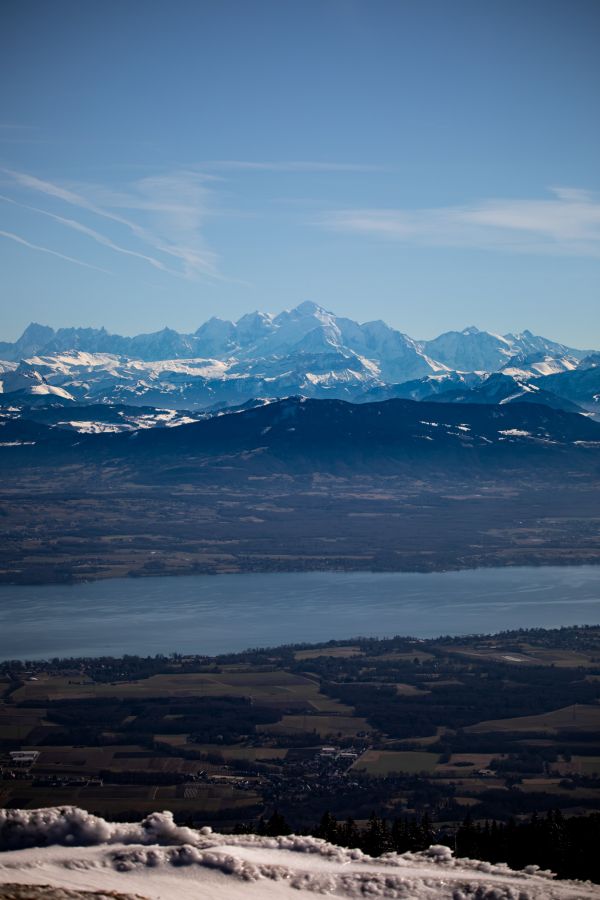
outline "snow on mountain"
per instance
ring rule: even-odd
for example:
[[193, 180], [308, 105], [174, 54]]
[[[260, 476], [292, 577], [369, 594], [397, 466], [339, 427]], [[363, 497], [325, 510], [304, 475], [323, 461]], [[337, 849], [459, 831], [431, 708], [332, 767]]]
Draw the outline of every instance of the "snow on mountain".
[[488, 377], [486, 373], [477, 372], [469, 373], [462, 373], [446, 371], [397, 384], [374, 385], [358, 399], [362, 402], [375, 402], [390, 399], [410, 399], [418, 401], [431, 399], [437, 395], [453, 390], [467, 390], [478, 385]]
[[196, 352], [199, 356], [224, 358], [231, 355], [236, 346], [235, 336], [237, 327], [231, 322], [217, 317], [213, 317], [197, 329], [193, 336], [196, 340]]
[[346, 327], [344, 331], [348, 344], [351, 348], [365, 356], [379, 360], [382, 378], [389, 382], [405, 381], [425, 376], [433, 373], [447, 370], [447, 366], [426, 353], [418, 343], [408, 336], [390, 327], [381, 321], [372, 321], [359, 326], [360, 332], [356, 334]]
[[94, 419], [73, 418], [69, 419], [61, 419], [55, 423], [57, 427], [70, 429], [83, 434], [118, 433], [129, 431], [129, 432], [157, 427], [176, 427], [193, 423], [200, 420], [195, 417], [180, 414], [175, 410], [155, 410], [140, 415], [122, 414], [121, 420], [116, 422], [106, 421], [100, 416]]
[[235, 324], [237, 344], [236, 356], [240, 359], [257, 358], [268, 358], [288, 354], [292, 351], [330, 350], [342, 346], [340, 331], [336, 323], [335, 315], [310, 302], [306, 302], [291, 310], [287, 310], [274, 317], [259, 313], [255, 313], [244, 316]]
[[580, 362], [578, 368], [581, 370], [595, 368], [600, 367], [600, 352], [594, 352], [590, 354], [585, 356]]
[[433, 340], [422, 342], [422, 346], [430, 356], [442, 362], [452, 369], [467, 372], [481, 370], [491, 372], [511, 366], [523, 364], [520, 371], [526, 371], [530, 374], [544, 374], [576, 367], [585, 352], [574, 349], [534, 334], [527, 330], [519, 334], [507, 334], [503, 336], [480, 330], [472, 326], [460, 332], [452, 331], [443, 334]]
[[[0, 405], [0, 426], [9, 421], [25, 420], [44, 424], [54, 428], [88, 434], [132, 432], [157, 427], [172, 428], [197, 422], [213, 413], [207, 412], [190, 415], [187, 411], [140, 406], [98, 403], [88, 405], [56, 402], [33, 404], [27, 402], [15, 403], [14, 399], [15, 395], [11, 395], [11, 405]], [[50, 400], [56, 401], [55, 394]]]
[[528, 330], [526, 330], [521, 333], [515, 334], [510, 333], [503, 336], [515, 348], [515, 352], [519, 352], [527, 355], [539, 353], [552, 357], [572, 356], [579, 360], [586, 355], [587, 351], [574, 349], [565, 345], [535, 334]]
[[71, 399], [88, 402], [117, 402], [120, 398], [130, 396], [135, 403], [144, 402], [144, 397], [151, 394], [155, 401], [152, 405], [170, 405], [160, 401], [172, 395], [180, 398], [187, 387], [195, 382], [202, 385], [214, 378], [218, 382], [227, 371], [227, 365], [218, 360], [173, 360], [169, 359], [150, 362], [104, 353], [91, 353], [75, 351], [33, 357], [23, 362], [11, 373], [4, 376], [4, 393], [22, 389], [22, 385], [36, 379], [55, 389], [54, 393], [67, 392]]
[[139, 823], [112, 823], [74, 807], [59, 807], [42, 810], [0, 810], [0, 881], [33, 885], [48, 884], [72, 889], [128, 892], [153, 900], [285, 900], [325, 894], [343, 898], [380, 897], [400, 900], [517, 900], [593, 900], [600, 897], [600, 886], [588, 882], [560, 881], [533, 865], [516, 872], [505, 865], [455, 858], [448, 847], [437, 844], [422, 852], [390, 853], [374, 859], [357, 850], [331, 845], [318, 838], [294, 836], [269, 837], [214, 834], [210, 828], [194, 829], [175, 825], [171, 813], [154, 813]]
[[581, 406], [593, 415], [600, 416], [600, 354], [593, 354], [585, 358], [575, 370], [546, 376], [542, 379], [536, 379], [536, 383], [543, 383], [544, 387], [556, 394]]
[[39, 371], [29, 367], [18, 367], [10, 371], [5, 371], [2, 375], [0, 393], [5, 393], [36, 396], [55, 396], [65, 400], [73, 401], [74, 397], [66, 390], [59, 386], [49, 384]]
[[428, 355], [444, 364], [449, 368], [459, 371], [493, 371], [503, 366], [514, 353], [513, 345], [510, 340], [498, 335], [483, 331], [471, 326], [459, 332], [453, 331], [447, 332], [432, 340], [422, 342], [422, 346]]
[[329, 352], [300, 350], [293, 355], [252, 360], [179, 359], [148, 362], [109, 354], [76, 352], [32, 357], [4, 377], [7, 384], [5, 391], [19, 390], [34, 379], [68, 394], [81, 402], [120, 402], [186, 409], [207, 407], [219, 403], [239, 403], [258, 396], [282, 396], [304, 392], [310, 396], [317, 396], [327, 388], [327, 395], [338, 383], [342, 396], [352, 396], [379, 380], [379, 370], [376, 364], [350, 351], [341, 351], [329, 346]]
[[526, 378], [540, 375], [544, 376], [574, 370], [579, 366], [579, 360], [570, 355], [556, 356], [549, 355], [544, 351], [528, 354], [518, 354], [512, 357], [508, 364], [500, 370], [505, 374], [517, 378]]
[[35, 323], [30, 323], [21, 336], [15, 343], [4, 342], [0, 342], [0, 358], [4, 360], [17, 361], [30, 355], [34, 354], [51, 340], [55, 333], [53, 328]]
[[439, 392], [435, 395], [431, 395], [428, 399], [446, 403], [482, 403], [486, 404], [531, 403], [541, 404], [555, 409], [577, 413], [583, 412], [582, 408], [571, 400], [545, 389], [545, 378], [532, 378], [526, 373], [519, 375], [518, 369], [513, 375], [509, 374], [505, 371], [496, 372], [486, 377], [478, 384], [474, 383], [467, 389], [459, 387]]
[[[368, 391], [388, 396], [418, 396], [427, 386], [411, 386], [416, 393], [398, 392], [398, 385], [446, 376], [459, 377], [501, 371], [520, 380], [576, 370], [583, 353], [528, 332], [500, 336], [471, 327], [459, 332], [448, 332], [431, 341], [418, 341], [380, 321], [357, 322], [337, 315], [310, 301], [275, 315], [259, 312], [245, 314], [235, 323], [213, 317], [191, 334], [180, 334], [171, 329], [129, 337], [109, 334], [105, 329], [81, 328], [54, 329], [32, 323], [15, 344], [0, 344], [0, 356], [6, 358], [5, 369], [19, 361], [12, 374], [3, 372], [4, 392], [27, 390], [32, 397], [41, 391], [82, 402], [123, 402], [181, 409], [201, 409], [217, 404], [239, 404], [259, 395], [280, 396], [302, 393], [312, 397], [333, 396], [359, 401]], [[435, 381], [430, 381], [431, 393], [439, 392]], [[39, 388], [31, 390], [37, 372]], [[25, 386], [15, 387], [22, 378]]]
[[67, 391], [61, 388], [43, 383], [31, 386], [28, 392], [35, 396], [39, 396], [58, 397], [62, 399], [74, 401], [74, 397]]

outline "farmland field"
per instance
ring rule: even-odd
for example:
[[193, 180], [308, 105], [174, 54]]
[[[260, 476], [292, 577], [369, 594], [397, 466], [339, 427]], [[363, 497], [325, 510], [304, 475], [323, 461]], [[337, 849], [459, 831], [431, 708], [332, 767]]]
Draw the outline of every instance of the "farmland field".
[[439, 759], [439, 755], [434, 753], [414, 751], [391, 751], [369, 750], [354, 764], [353, 768], [358, 771], [364, 771], [371, 775], [385, 776], [396, 772], [417, 773], [433, 771]]
[[538, 715], [485, 721], [468, 727], [466, 731], [473, 733], [502, 731], [515, 732], [542, 732], [554, 734], [560, 729], [600, 732], [600, 706], [573, 705]]
[[231, 696], [250, 697], [257, 701], [279, 704], [307, 703], [321, 712], [347, 712], [348, 708], [320, 693], [318, 683], [305, 677], [279, 670], [274, 672], [259, 671], [185, 674], [177, 675], [156, 675], [143, 680], [106, 683], [85, 682], [70, 678], [41, 676], [36, 682], [28, 682], [14, 694], [18, 702], [44, 701], [50, 697], [55, 700], [76, 699], [124, 698], [209, 697]]
[[[0, 668], [0, 767], [10, 774], [0, 781], [0, 804], [8, 807], [79, 803], [92, 811], [114, 815], [142, 814], [162, 803], [183, 820], [248, 823], [277, 810], [301, 827], [319, 820], [325, 809], [340, 817], [368, 818], [373, 808], [389, 818], [399, 814], [461, 818], [467, 806], [475, 819], [521, 816], [544, 805], [565, 810], [600, 810], [600, 790], [594, 785], [600, 761], [600, 663], [600, 628], [590, 627], [549, 630], [514, 631], [498, 635], [422, 640], [408, 637], [360, 638], [317, 646], [280, 647], [212, 658], [205, 656], [83, 658], [36, 663], [9, 663]], [[31, 766], [11, 773], [10, 751], [29, 748], [40, 754]]]
[[315, 715], [310, 716], [290, 715], [284, 715], [279, 723], [264, 726], [264, 731], [271, 734], [302, 733], [309, 731], [315, 731], [322, 738], [355, 736], [359, 733], [365, 734], [370, 731], [370, 727], [366, 719], [355, 716]]

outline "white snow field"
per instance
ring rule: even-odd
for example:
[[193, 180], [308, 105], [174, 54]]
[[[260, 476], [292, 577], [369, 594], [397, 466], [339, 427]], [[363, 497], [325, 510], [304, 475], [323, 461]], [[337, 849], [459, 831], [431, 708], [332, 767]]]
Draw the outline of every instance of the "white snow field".
[[283, 900], [300, 900], [314, 895], [350, 898], [398, 898], [402, 900], [552, 900], [600, 898], [600, 886], [581, 882], [555, 881], [552, 875], [533, 866], [517, 873], [506, 866], [455, 858], [447, 847], [434, 846], [421, 853], [391, 854], [374, 858], [309, 837], [288, 836], [272, 838], [249, 835], [220, 835], [207, 828], [196, 830], [175, 825], [171, 812], [154, 813], [139, 823], [112, 823], [74, 807], [57, 807], [38, 810], [0, 810], [0, 884], [50, 885], [73, 890], [116, 891], [139, 895], [150, 900]]

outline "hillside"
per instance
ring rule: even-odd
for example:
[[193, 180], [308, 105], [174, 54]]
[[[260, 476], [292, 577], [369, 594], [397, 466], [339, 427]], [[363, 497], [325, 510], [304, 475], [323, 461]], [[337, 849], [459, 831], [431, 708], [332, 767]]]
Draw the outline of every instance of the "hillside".
[[[393, 399], [377, 403], [350, 404], [339, 400], [314, 400], [292, 397], [204, 417], [199, 422], [183, 417], [170, 423], [179, 427], [144, 427], [143, 416], [137, 427], [93, 429], [102, 433], [79, 433], [90, 429], [54, 427], [48, 414], [3, 418], [0, 466], [47, 465], [51, 462], [125, 460], [136, 468], [186, 458], [194, 461], [199, 474], [208, 464], [247, 471], [331, 471], [353, 469], [376, 471], [434, 466], [438, 469], [473, 466], [515, 468], [536, 459], [536, 464], [551, 465], [568, 455], [572, 466], [586, 465], [593, 461], [600, 446], [600, 424], [583, 416], [533, 403], [509, 404], [462, 404]], [[125, 425], [130, 419], [121, 407], [120, 415], [112, 417]], [[78, 416], [84, 423], [95, 415], [78, 409]]]

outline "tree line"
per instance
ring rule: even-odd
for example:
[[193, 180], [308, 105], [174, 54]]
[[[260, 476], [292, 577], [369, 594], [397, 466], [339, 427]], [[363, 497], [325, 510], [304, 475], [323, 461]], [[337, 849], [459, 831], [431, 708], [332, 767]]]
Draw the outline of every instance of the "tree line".
[[[374, 857], [390, 852], [423, 851], [433, 844], [445, 844], [453, 849], [457, 857], [472, 858], [497, 863], [507, 863], [511, 868], [521, 869], [532, 864], [552, 871], [560, 878], [572, 878], [600, 882], [600, 857], [597, 852], [600, 841], [600, 814], [596, 813], [586, 816], [564, 817], [559, 810], [549, 810], [543, 818], [535, 814], [523, 821], [510, 820], [506, 822], [475, 822], [469, 814], [457, 828], [436, 828], [428, 816], [396, 818], [390, 821], [373, 813], [362, 826], [350, 817], [341, 822], [329, 812], [324, 813], [317, 825], [293, 832], [318, 837], [337, 845], [359, 849]], [[269, 836], [290, 834], [294, 830], [276, 809], [269, 818], [261, 818], [256, 825], [236, 825], [234, 833], [254, 833]]]

